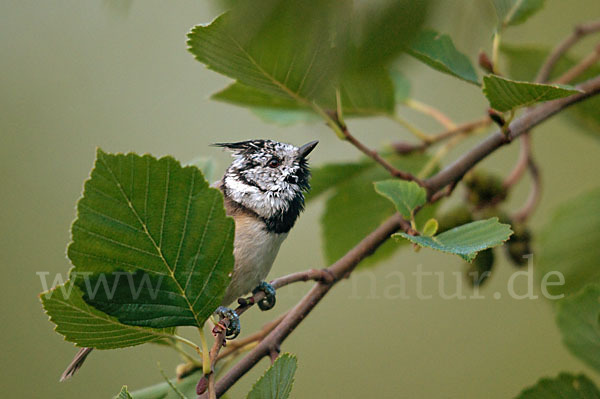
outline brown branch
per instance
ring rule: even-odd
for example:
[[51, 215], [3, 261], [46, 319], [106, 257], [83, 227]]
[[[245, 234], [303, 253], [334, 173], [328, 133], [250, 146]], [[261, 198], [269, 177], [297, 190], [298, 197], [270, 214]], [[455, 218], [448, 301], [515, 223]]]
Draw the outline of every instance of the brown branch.
[[459, 181], [464, 175], [467, 172], [479, 162], [500, 147], [509, 143], [513, 140], [567, 107], [600, 93], [600, 76], [589, 80], [576, 87], [584, 92], [561, 99], [552, 101], [542, 104], [527, 111], [520, 117], [512, 122], [509, 127], [509, 134], [507, 135], [500, 130], [494, 132], [472, 149], [457, 160], [432, 177], [425, 181], [425, 186], [428, 190], [430, 199], [438, 191], [451, 183]]
[[262, 327], [260, 330], [242, 339], [238, 339], [228, 342], [224, 350], [219, 354], [217, 358], [217, 362], [222, 359], [229, 356], [237, 354], [241, 349], [250, 344], [254, 342], [260, 341], [278, 325], [283, 319], [287, 314], [287, 312], [282, 314]]
[[516, 184], [520, 180], [527, 169], [527, 165], [530, 158], [530, 153], [531, 149], [529, 133], [528, 131], [521, 136], [521, 145], [520, 150], [519, 157], [513, 169], [505, 179], [503, 183], [504, 188], [508, 188]]
[[576, 26], [570, 36], [569, 36], [556, 46], [540, 70], [536, 78], [536, 82], [547, 82], [554, 67], [560, 58], [565, 54], [579, 41], [584, 37], [595, 32], [600, 32], [600, 20]]
[[328, 268], [326, 273], [331, 275], [332, 279], [328, 281], [319, 281], [302, 299], [297, 305], [288, 312], [283, 320], [253, 349], [241, 360], [230, 369], [216, 384], [216, 392], [219, 397], [257, 363], [264, 357], [269, 356], [278, 351], [280, 345], [302, 321], [335, 284], [340, 279], [351, 273], [358, 263], [371, 254], [395, 232], [411, 225], [397, 214], [387, 220], [349, 251], [340, 259]]
[[530, 157], [528, 160], [528, 169], [532, 177], [533, 182], [531, 191], [525, 204], [521, 209], [514, 214], [512, 219], [517, 222], [522, 223], [526, 221], [528, 217], [532, 214], [536, 207], [539, 201], [541, 194], [541, 178], [540, 174], [539, 169], [533, 159]]

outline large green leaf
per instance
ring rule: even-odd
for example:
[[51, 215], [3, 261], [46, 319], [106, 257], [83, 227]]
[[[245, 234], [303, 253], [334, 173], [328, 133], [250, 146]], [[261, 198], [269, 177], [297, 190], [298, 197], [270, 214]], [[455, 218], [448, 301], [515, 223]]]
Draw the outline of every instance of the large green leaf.
[[[389, 178], [389, 174], [379, 165], [370, 160], [358, 162], [354, 164], [328, 165], [315, 169], [312, 183], [315, 191], [309, 198], [311, 199], [322, 193], [328, 194], [324, 212], [321, 220], [325, 258], [328, 263], [336, 261], [368, 234], [376, 228], [387, 218], [397, 211], [392, 203], [375, 192], [373, 182]], [[387, 160], [399, 169], [414, 173], [418, 173], [429, 159], [426, 155], [418, 154], [404, 157], [393, 155], [386, 156]], [[381, 246], [374, 254], [361, 263], [361, 267], [371, 266], [380, 261], [390, 256], [398, 249], [398, 245], [390, 241]], [[426, 206], [417, 214], [416, 221], [419, 227], [427, 220], [432, 217], [435, 210], [435, 206]]]
[[[430, 1], [395, 0], [353, 7], [350, 1], [323, 0], [307, 3], [300, 0], [266, 0], [258, 5], [251, 1], [240, 1], [241, 5], [222, 15], [209, 25], [195, 27], [189, 35], [189, 49], [197, 59], [215, 71], [235, 79], [236, 83], [215, 95], [215, 99], [258, 109], [261, 117], [287, 123], [307, 118], [314, 103], [325, 109], [336, 110], [336, 87], [340, 90], [345, 113], [355, 116], [392, 113], [394, 104], [393, 87], [385, 67], [406, 47], [418, 31], [424, 19]], [[291, 110], [302, 110], [308, 113], [291, 112]]]
[[544, 6], [545, 0], [493, 0], [493, 4], [498, 18], [498, 27], [499, 29], [524, 23], [527, 19], [539, 11]]
[[592, 284], [587, 286], [581, 291], [576, 294], [560, 300], [557, 304], [557, 323], [562, 335], [563, 341], [565, 345], [571, 352], [596, 370], [600, 372], [600, 285], [596, 284]]
[[117, 396], [115, 396], [115, 399], [133, 399], [127, 389], [127, 386], [123, 386], [121, 390]]
[[491, 218], [486, 220], [481, 220], [469, 223], [446, 231], [438, 235], [432, 237], [420, 236], [413, 236], [406, 233], [398, 233], [393, 235], [396, 238], [402, 237], [422, 247], [427, 247], [441, 251], [458, 255], [470, 263], [476, 257], [478, 252], [493, 247], [500, 245], [509, 239], [512, 232], [509, 225], [499, 223], [498, 218]]
[[427, 30], [420, 33], [409, 49], [408, 53], [435, 69], [441, 72], [449, 74], [474, 84], [479, 85], [479, 80], [474, 67], [466, 55], [458, 51], [454, 45], [451, 38], [447, 35], [436, 32], [431, 30]]
[[600, 189], [595, 189], [568, 201], [561, 205], [541, 231], [539, 243], [541, 257], [536, 265], [540, 278], [552, 272], [560, 272], [564, 277], [565, 285], [548, 285], [548, 292], [554, 295], [575, 293], [588, 283], [595, 282], [600, 282], [600, 270], [597, 265], [600, 258], [600, 224]]
[[562, 85], [542, 84], [516, 81], [494, 75], [489, 75], [484, 77], [483, 91], [489, 102], [491, 107], [502, 112], [506, 112], [514, 110], [518, 108], [525, 107], [538, 103], [557, 99], [570, 96], [581, 92], [573, 87]]
[[72, 227], [72, 241], [68, 249], [68, 255], [75, 267], [71, 270], [71, 277], [84, 292], [84, 300], [100, 310], [116, 317], [123, 323], [158, 328], [182, 325], [201, 326], [220, 303], [230, 279], [233, 263], [234, 221], [226, 216], [221, 191], [209, 187], [201, 172], [195, 167], [183, 167], [171, 157], [157, 159], [148, 155], [124, 154], [111, 155], [98, 150], [96, 163], [90, 178], [85, 184], [84, 193], [77, 206], [77, 218]]
[[350, 42], [357, 45], [345, 56], [344, 63], [350, 65], [350, 69], [356, 70], [360, 72], [371, 67], [390, 62], [399, 54], [405, 50], [416, 37], [424, 21], [428, 10], [432, 2], [428, 0], [389, 0], [374, 2], [364, 2], [361, 10], [359, 2], [355, 2], [353, 18], [349, 23], [351, 39], [358, 37], [358, 39]]
[[[350, 117], [357, 116], [369, 116], [393, 113], [394, 105], [394, 86], [387, 71], [381, 67], [358, 74], [345, 74], [341, 83], [341, 99], [344, 116]], [[289, 98], [273, 96], [267, 92], [236, 82], [212, 95], [212, 99], [238, 105], [249, 107], [262, 118], [268, 121], [283, 123], [303, 122], [316, 120], [319, 116], [314, 111], [309, 104]]]
[[[320, 2], [313, 7], [302, 6], [301, 2], [294, 0], [287, 2], [270, 1], [274, 7], [266, 10], [264, 6], [251, 7], [243, 7], [221, 15], [209, 25], [200, 25], [195, 27], [188, 36], [189, 49], [198, 60], [217, 72], [235, 79], [241, 83], [270, 95], [306, 104], [318, 98], [326, 104], [333, 105], [333, 92], [329, 91], [327, 99], [321, 96], [324, 90], [331, 89], [331, 79], [335, 77], [342, 54], [333, 48], [329, 37], [335, 30], [333, 14], [336, 8], [333, 1], [327, 0]], [[257, 25], [255, 29], [243, 29], [241, 24]]]
[[[530, 81], [534, 79], [539, 69], [549, 53], [549, 49], [535, 46], [524, 46], [502, 45], [501, 50], [504, 55], [507, 62], [509, 72], [512, 78], [521, 80]], [[595, 96], [571, 107], [564, 112], [560, 112], [560, 116], [566, 116], [583, 128], [583, 131], [591, 134], [596, 138], [600, 138], [600, 100], [600, 96]], [[550, 77], [551, 80], [559, 76], [578, 63], [579, 59], [570, 55], [566, 55], [559, 59]], [[600, 65], [595, 65], [588, 69], [572, 82], [574, 84], [584, 81], [596, 76], [600, 75]]]
[[405, 218], [411, 220], [415, 209], [425, 204], [427, 199], [427, 194], [424, 188], [413, 182], [404, 181], [395, 179], [395, 180], [390, 179], [383, 181], [377, 182], [374, 184], [376, 192], [388, 199], [393, 203], [400, 214]]
[[56, 324], [56, 331], [65, 337], [67, 341], [73, 342], [82, 347], [90, 347], [98, 349], [112, 349], [133, 346], [168, 337], [173, 333], [173, 328], [161, 329], [156, 329], [122, 324], [116, 319], [88, 305], [82, 298], [82, 291], [70, 282], [40, 295], [45, 310], [52, 322]]
[[264, 375], [257, 380], [252, 389], [247, 395], [247, 399], [288, 399], [294, 382], [294, 376], [297, 366], [297, 361], [296, 357], [288, 353], [284, 353], [276, 359], [272, 366], [266, 371]]
[[593, 382], [584, 375], [579, 375], [575, 376], [565, 373], [561, 373], [557, 378], [543, 378], [534, 386], [523, 390], [516, 399], [600, 399], [600, 392]]
[[[180, 395], [172, 389], [168, 382], [163, 382], [158, 384], [138, 390], [132, 392], [131, 395], [134, 399], [181, 399]], [[175, 379], [170, 380], [170, 383], [174, 385], [180, 392], [190, 399], [197, 397], [196, 390], [196, 386], [199, 380], [202, 376], [202, 371], [199, 370], [179, 380]]]
[[352, 179], [366, 170], [374, 167], [375, 165], [371, 160], [364, 160], [359, 162], [338, 163], [326, 164], [312, 169], [312, 174], [310, 182], [311, 188], [305, 198], [307, 203], [339, 185], [344, 182]]

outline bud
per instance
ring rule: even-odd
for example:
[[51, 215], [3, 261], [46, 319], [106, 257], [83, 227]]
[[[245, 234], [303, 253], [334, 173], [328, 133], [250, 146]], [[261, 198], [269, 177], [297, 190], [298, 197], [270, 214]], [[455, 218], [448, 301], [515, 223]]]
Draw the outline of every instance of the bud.
[[202, 395], [207, 390], [208, 386], [208, 379], [204, 374], [200, 379], [198, 383], [197, 382], [196, 391], [197, 395]]
[[488, 55], [484, 52], [486, 51], [481, 50], [479, 54], [479, 58], [478, 59], [479, 65], [482, 69], [488, 73], [494, 73], [494, 67], [492, 62]]
[[514, 265], [519, 267], [527, 264], [528, 259], [523, 256], [531, 254], [531, 248], [530, 244], [531, 240], [531, 232], [524, 224], [516, 224], [511, 227], [514, 232], [509, 241], [504, 246], [507, 254]]
[[493, 174], [479, 170], [476, 170], [465, 176], [464, 182], [467, 189], [467, 200], [478, 208], [482, 208], [496, 205], [496, 204], [505, 200], [508, 193], [501, 178]]

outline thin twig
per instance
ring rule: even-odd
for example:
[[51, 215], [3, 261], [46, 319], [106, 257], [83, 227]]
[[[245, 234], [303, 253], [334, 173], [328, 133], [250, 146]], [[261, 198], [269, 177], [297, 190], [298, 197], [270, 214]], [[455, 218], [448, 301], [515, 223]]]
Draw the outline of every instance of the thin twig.
[[[310, 269], [305, 271], [293, 273], [273, 280], [270, 283], [276, 290], [290, 284], [297, 282], [304, 282], [312, 280], [318, 282], [320, 281], [328, 283], [332, 283], [334, 278], [327, 269]], [[211, 359], [211, 363], [214, 369], [213, 359], [219, 359], [227, 355], [219, 356], [219, 352], [225, 343], [225, 336], [229, 321], [226, 319], [221, 321], [224, 329], [217, 325], [213, 330], [214, 337], [216, 338], [210, 353]], [[242, 298], [238, 299], [239, 306], [235, 310], [236, 314], [240, 316], [251, 307], [265, 297], [264, 291], [260, 291], [247, 298]], [[232, 347], [232, 351], [248, 343], [245, 343], [236, 345], [234, 340]], [[276, 319], [272, 322], [273, 324], [271, 329], [275, 327], [281, 321]]]
[[431, 140], [432, 136], [426, 133], [403, 118], [396, 114], [386, 114], [386, 116], [403, 127], [416, 137], [418, 139], [427, 142]]
[[570, 69], [554, 81], [556, 83], [565, 84], [570, 82], [579, 76], [588, 69], [597, 63], [600, 59], [600, 43], [595, 48], [595, 50], [577, 64]]
[[283, 319], [287, 315], [287, 311], [265, 325], [258, 331], [242, 339], [234, 340], [229, 342], [226, 347], [217, 357], [217, 361], [229, 356], [234, 355], [246, 346], [254, 342], [260, 341], [278, 325]]
[[378, 163], [390, 173], [394, 177], [409, 181], [414, 181], [420, 185], [424, 185], [422, 181], [410, 173], [400, 170], [396, 168], [382, 157], [380, 156], [378, 152], [369, 148], [353, 136], [349, 131], [346, 126], [342, 125], [341, 128], [346, 140], [348, 141], [360, 151], [371, 158]]
[[516, 222], [522, 223], [526, 221], [536, 208], [540, 198], [541, 194], [541, 178], [539, 169], [533, 159], [530, 157], [528, 161], [528, 170], [532, 177], [533, 182], [531, 191], [526, 202], [523, 207], [514, 214], [512, 219]]
[[529, 110], [510, 124], [510, 134], [506, 135], [500, 130], [494, 132], [468, 152], [434, 176], [424, 181], [428, 192], [430, 197], [447, 185], [453, 182], [460, 180], [464, 175], [467, 172], [479, 162], [498, 148], [509, 143], [513, 140], [562, 110], [570, 106], [600, 93], [600, 76], [582, 83], [576, 87], [584, 92], [561, 99], [547, 102]]
[[535, 80], [542, 83], [548, 81], [554, 67], [560, 58], [569, 51], [569, 49], [584, 37], [595, 32], [600, 32], [600, 20], [576, 26], [570, 36], [569, 36], [556, 46], [540, 70]]

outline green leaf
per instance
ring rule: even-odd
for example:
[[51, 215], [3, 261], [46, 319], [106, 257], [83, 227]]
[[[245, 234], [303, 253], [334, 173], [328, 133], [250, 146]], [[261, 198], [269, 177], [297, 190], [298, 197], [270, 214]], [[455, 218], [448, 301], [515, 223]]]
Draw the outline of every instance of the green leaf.
[[493, 4], [495, 8], [498, 19], [498, 29], [500, 30], [507, 27], [522, 24], [529, 18], [540, 10], [544, 6], [545, 0], [493, 0]]
[[68, 255], [75, 267], [71, 271], [71, 277], [84, 292], [84, 300], [98, 309], [116, 317], [125, 324], [159, 328], [183, 325], [201, 326], [221, 302], [233, 267], [233, 249], [234, 221], [226, 216], [221, 191], [210, 186], [196, 167], [183, 167], [171, 157], [157, 159], [148, 155], [124, 154], [111, 155], [98, 150], [96, 162], [90, 178], [85, 184], [84, 193], [77, 206], [77, 218], [72, 227], [72, 242], [68, 248]]
[[160, 329], [154, 329], [143, 327], [124, 325], [116, 319], [88, 305], [82, 298], [82, 292], [76, 285], [69, 281], [64, 285], [56, 287], [51, 290], [40, 295], [45, 310], [52, 322], [56, 324], [55, 331], [64, 336], [65, 340], [76, 343], [80, 347], [91, 347], [97, 349], [112, 349], [128, 347], [162, 339], [171, 336], [174, 328]]
[[562, 373], [557, 377], [552, 379], [548, 378], [540, 379], [535, 386], [528, 388], [521, 392], [517, 399], [600, 399], [600, 392], [593, 382], [584, 375], [575, 376], [566, 373]]
[[405, 218], [411, 220], [415, 209], [425, 204], [427, 199], [427, 194], [424, 188], [413, 182], [404, 181], [396, 179], [391, 181], [391, 179], [374, 183], [375, 189], [376, 192], [388, 199], [393, 203], [400, 214]]
[[258, 117], [265, 123], [272, 123], [283, 126], [288, 126], [300, 123], [309, 123], [322, 121], [321, 116], [314, 112], [310, 111], [277, 109], [265, 108], [250, 108], [251, 112]]
[[[180, 397], [166, 381], [158, 384], [135, 391], [131, 393], [133, 399], [180, 399]], [[196, 390], [196, 386], [199, 380], [202, 376], [202, 371], [199, 370], [185, 377], [181, 381], [174, 378], [169, 381], [182, 393], [188, 398], [197, 398]]]
[[288, 353], [284, 353], [276, 359], [272, 366], [266, 371], [264, 375], [257, 380], [252, 389], [247, 395], [247, 399], [287, 399], [290, 394], [294, 380], [294, 376], [297, 366], [297, 361], [296, 357]]
[[349, 22], [350, 34], [360, 38], [354, 52], [350, 52], [350, 56], [346, 56], [344, 63], [349, 64], [350, 68], [360, 72], [370, 67], [387, 63], [395, 58], [399, 54], [404, 51], [417, 36], [428, 12], [432, 2], [427, 0], [392, 0], [383, 2], [365, 2], [362, 10], [355, 5], [354, 18]]
[[494, 217], [486, 220], [481, 220], [469, 223], [446, 231], [434, 237], [416, 236], [412, 236], [406, 233], [398, 233], [393, 235], [396, 239], [402, 237], [422, 247], [427, 247], [441, 251], [458, 255], [466, 261], [471, 262], [476, 256], [479, 251], [500, 245], [508, 239], [512, 233], [509, 225], [499, 223], [498, 218]]
[[512, 111], [521, 107], [526, 107], [538, 103], [557, 99], [570, 96], [582, 92], [572, 86], [533, 83], [516, 81], [493, 75], [489, 75], [484, 77], [483, 91], [489, 102], [491, 107], [501, 112], [505, 112]]
[[[313, 103], [327, 110], [336, 109], [336, 87], [340, 90], [345, 114], [352, 116], [376, 115], [394, 112], [394, 89], [386, 69], [390, 61], [406, 48], [422, 24], [429, 1], [394, 0], [383, 6], [362, 5], [353, 9], [351, 2], [330, 0], [314, 2], [309, 6], [300, 0], [267, 0], [259, 5], [246, 1], [219, 17], [208, 26], [196, 26], [188, 36], [189, 49], [198, 60], [217, 72], [235, 79], [236, 83], [215, 95], [214, 99], [248, 107], [264, 109], [258, 111], [263, 118], [271, 118], [277, 122], [302, 120], [312, 113]], [[290, 114], [288, 110], [302, 110], [308, 112]]]
[[127, 389], [127, 386], [123, 386], [121, 390], [117, 396], [115, 396], [115, 399], [133, 399], [131, 395], [129, 393]]
[[322, 194], [334, 189], [338, 185], [344, 182], [352, 179], [366, 170], [373, 168], [375, 164], [369, 160], [363, 160], [365, 161], [350, 163], [342, 163], [326, 164], [318, 167], [312, 168], [310, 184], [311, 188], [305, 198], [307, 203], [318, 197]]
[[[394, 113], [394, 86], [387, 71], [381, 68], [377, 68], [358, 74], [346, 74], [341, 84], [341, 100], [345, 117], [361, 117]], [[274, 96], [264, 91], [235, 82], [224, 89], [212, 95], [212, 99], [242, 106], [250, 107], [252, 111], [264, 120], [284, 124], [289, 124], [299, 122], [309, 122], [319, 120], [320, 116], [314, 111], [310, 105], [288, 98]]]
[[[329, 165], [313, 170], [314, 177], [311, 181], [313, 189], [310, 199], [314, 198], [320, 194], [328, 194], [321, 220], [325, 258], [328, 263], [336, 261], [368, 234], [376, 228], [386, 219], [396, 212], [395, 206], [389, 201], [376, 193], [373, 187], [373, 182], [389, 178], [389, 174], [379, 165], [370, 160], [365, 160], [353, 164]], [[418, 173], [428, 161], [429, 157], [421, 153], [410, 156], [386, 155], [386, 159], [396, 167], [414, 174]], [[400, 246], [390, 241], [381, 246], [375, 253], [361, 263], [361, 267], [368, 267], [392, 255]], [[418, 226], [433, 216], [436, 206], [426, 206], [417, 214], [416, 221]]]
[[447, 35], [430, 30], [426, 30], [421, 32], [408, 50], [408, 53], [431, 67], [439, 71], [459, 78], [473, 84], [480, 85], [477, 74], [472, 64], [467, 56], [456, 49], [451, 38]]
[[598, 188], [565, 202], [557, 209], [552, 217], [542, 230], [539, 238], [540, 256], [536, 266], [540, 277], [552, 272], [560, 272], [564, 277], [565, 285], [548, 285], [548, 292], [553, 295], [568, 294], [575, 293], [588, 283], [595, 282], [600, 282], [600, 270], [597, 265], [600, 258], [600, 216], [600, 188]]
[[[535, 46], [518, 46], [502, 44], [501, 50], [505, 57], [511, 77], [521, 80], [533, 80], [542, 64], [548, 55], [550, 51], [549, 49]], [[600, 97], [596, 96], [588, 99], [571, 107], [564, 112], [561, 112], [559, 116], [566, 117], [575, 122], [583, 129], [583, 131], [590, 134], [596, 138], [600, 138], [600, 105]], [[550, 77], [551, 80], [559, 76], [575, 65], [579, 63], [580, 59], [570, 55], [564, 55], [557, 63]], [[596, 65], [591, 67], [574, 80], [573, 84], [581, 82], [600, 75], [600, 66]]]
[[435, 235], [438, 230], [439, 226], [438, 221], [434, 218], [430, 218], [432, 219], [427, 220], [423, 228], [422, 235], [424, 236], [431, 237]]
[[600, 371], [600, 285], [596, 284], [590, 284], [577, 293], [561, 300], [557, 304], [557, 324], [561, 332], [564, 344], [573, 354], [598, 371]]
[[273, 7], [240, 7], [230, 12], [224, 13], [207, 26], [200, 25], [195, 27], [188, 36], [189, 49], [199, 61], [207, 65], [210, 69], [235, 79], [244, 85], [257, 89], [268, 95], [299, 103], [308, 106], [310, 102], [318, 98], [331, 106], [334, 102], [334, 92], [329, 90], [327, 101], [321, 95], [326, 88], [331, 89], [330, 83], [338, 68], [341, 54], [332, 48], [332, 43], [328, 39], [335, 28], [334, 24], [337, 19], [333, 15], [337, 8], [332, 1], [325, 0], [312, 7], [303, 7], [300, 1], [276, 1], [268, 2]]

